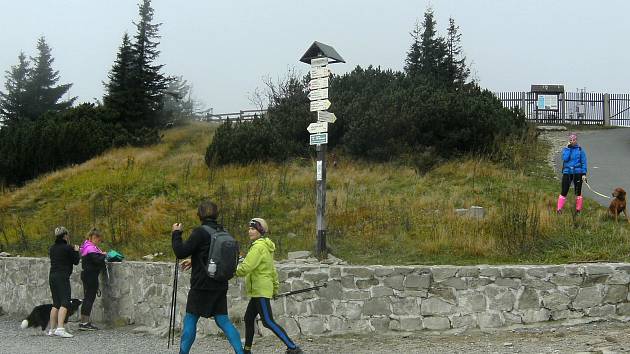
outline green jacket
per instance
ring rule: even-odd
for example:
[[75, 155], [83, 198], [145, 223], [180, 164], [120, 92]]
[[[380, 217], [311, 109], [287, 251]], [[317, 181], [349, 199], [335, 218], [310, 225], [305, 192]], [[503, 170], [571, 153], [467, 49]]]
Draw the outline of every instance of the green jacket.
[[278, 293], [278, 289], [279, 285], [277, 273], [274, 263], [274, 258], [275, 244], [267, 237], [257, 239], [253, 242], [246, 257], [242, 263], [238, 265], [236, 273], [238, 277], [246, 277], [246, 292], [249, 297], [256, 297], [271, 298]]

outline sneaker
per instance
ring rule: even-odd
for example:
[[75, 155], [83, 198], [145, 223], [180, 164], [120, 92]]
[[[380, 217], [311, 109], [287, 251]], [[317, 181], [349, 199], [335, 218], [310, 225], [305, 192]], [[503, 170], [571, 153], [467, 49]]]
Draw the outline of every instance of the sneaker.
[[54, 335], [57, 336], [64, 338], [70, 338], [74, 337], [73, 335], [69, 333], [63, 328], [58, 328], [54, 331]]
[[300, 347], [297, 347], [293, 349], [288, 349], [286, 350], [286, 354], [302, 354], [304, 353]]
[[92, 322], [87, 322], [89, 323], [80, 323], [79, 326], [79, 330], [84, 331], [95, 331], [99, 329], [95, 326], [90, 323]]
[[54, 331], [53, 329], [49, 329], [46, 333], [47, 336], [54, 336]]

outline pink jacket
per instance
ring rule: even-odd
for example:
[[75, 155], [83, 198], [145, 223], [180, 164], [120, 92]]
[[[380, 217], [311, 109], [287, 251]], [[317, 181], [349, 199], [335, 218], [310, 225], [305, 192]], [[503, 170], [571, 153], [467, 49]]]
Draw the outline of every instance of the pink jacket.
[[90, 253], [99, 253], [104, 254], [106, 253], [101, 250], [93, 243], [89, 240], [85, 240], [80, 247], [80, 256], [83, 257]]

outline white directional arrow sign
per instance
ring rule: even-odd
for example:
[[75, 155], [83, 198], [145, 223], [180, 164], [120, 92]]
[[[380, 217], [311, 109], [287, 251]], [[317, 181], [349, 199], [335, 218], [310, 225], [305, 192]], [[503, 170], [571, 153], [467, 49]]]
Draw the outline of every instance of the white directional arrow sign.
[[308, 98], [312, 101], [326, 99], [328, 98], [328, 89], [318, 89], [320, 90], [315, 90], [311, 91], [308, 95]]
[[337, 118], [334, 113], [333, 113], [326, 111], [319, 111], [317, 112], [318, 116], [318, 121], [321, 122], [333, 123], [335, 122]]
[[310, 75], [311, 79], [321, 78], [323, 77], [327, 77], [330, 75], [330, 71], [331, 70], [326, 67], [315, 67], [310, 69]]
[[320, 133], [324, 133], [328, 131], [328, 123], [326, 122], [314, 122], [316, 123], [312, 123], [307, 127], [307, 131], [312, 134]]
[[323, 100], [313, 101], [310, 102], [310, 110], [311, 112], [316, 111], [322, 111], [327, 109], [331, 106], [331, 102], [327, 99]]
[[311, 67], [317, 67], [326, 66], [328, 63], [328, 58], [326, 57], [322, 57], [324, 58], [317, 58], [311, 59]]
[[311, 80], [309, 84], [309, 89], [312, 90], [327, 88], [328, 88], [328, 77], [323, 77], [325, 78], [320, 78]]

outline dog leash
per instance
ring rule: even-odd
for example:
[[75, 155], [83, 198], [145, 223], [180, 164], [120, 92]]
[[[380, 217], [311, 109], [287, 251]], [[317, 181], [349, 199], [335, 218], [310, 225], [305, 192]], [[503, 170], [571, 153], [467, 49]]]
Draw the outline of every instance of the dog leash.
[[612, 197], [607, 196], [596, 191], [592, 189], [590, 185], [585, 181], [582, 182], [588, 187], [589, 191], [590, 190], [594, 193], [604, 198], [609, 199]]

